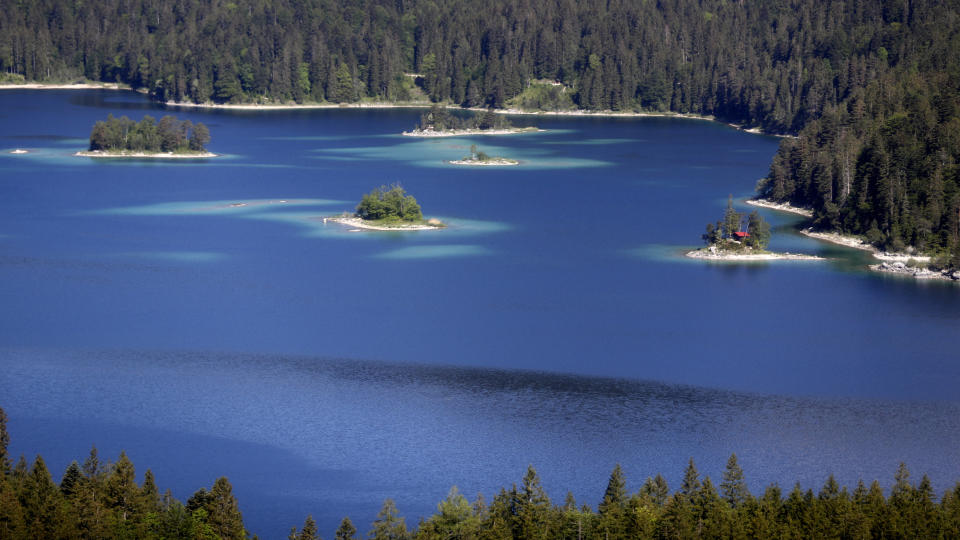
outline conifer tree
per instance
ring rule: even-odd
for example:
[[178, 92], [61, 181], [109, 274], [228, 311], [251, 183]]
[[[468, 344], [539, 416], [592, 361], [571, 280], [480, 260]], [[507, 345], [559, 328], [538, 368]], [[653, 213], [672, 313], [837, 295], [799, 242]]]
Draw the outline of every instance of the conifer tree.
[[344, 517], [335, 533], [335, 540], [357, 540], [356, 537], [357, 530], [348, 517]]
[[738, 507], [746, 502], [750, 497], [749, 491], [744, 480], [743, 472], [737, 461], [736, 454], [732, 454], [727, 462], [721, 485], [721, 489], [724, 499], [734, 508]]
[[549, 537], [548, 523], [551, 504], [549, 498], [543, 489], [539, 476], [533, 466], [529, 465], [526, 473], [523, 478], [521, 488], [517, 491], [516, 510], [520, 537], [529, 539], [544, 538]]
[[699, 478], [699, 474], [695, 465], [694, 460], [690, 458], [686, 469], [679, 493], [688, 498], [692, 498], [699, 490], [701, 486]]
[[208, 520], [215, 533], [224, 540], [244, 540], [247, 536], [244, 528], [242, 516], [238, 506], [238, 502], [232, 493], [232, 486], [226, 477], [220, 477], [215, 482], [209, 494], [209, 498], [205, 507], [208, 513]]
[[60, 483], [60, 489], [64, 496], [68, 498], [72, 497], [77, 493], [80, 488], [80, 484], [83, 479], [83, 475], [77, 462], [73, 461], [66, 469]]
[[393, 499], [387, 498], [384, 502], [373, 523], [373, 527], [369, 534], [370, 540], [405, 540], [408, 535], [404, 518], [399, 517], [395, 503]]
[[290, 540], [320, 540], [316, 523], [312, 517], [312, 515], [308, 515], [299, 534], [296, 533], [296, 528], [293, 528], [289, 537]]

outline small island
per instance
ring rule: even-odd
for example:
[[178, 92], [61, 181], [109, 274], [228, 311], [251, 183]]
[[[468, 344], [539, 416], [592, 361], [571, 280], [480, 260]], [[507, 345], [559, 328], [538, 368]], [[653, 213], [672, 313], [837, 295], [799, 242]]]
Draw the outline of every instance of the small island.
[[804, 260], [821, 260], [818, 256], [803, 254], [779, 253], [765, 251], [770, 239], [770, 226], [755, 210], [746, 217], [746, 228], [744, 229], [744, 216], [735, 210], [730, 195], [723, 219], [714, 223], [708, 223], [705, 232], [701, 237], [706, 244], [706, 247], [686, 253], [687, 257], [700, 259], [724, 261]]
[[496, 156], [490, 156], [483, 152], [478, 150], [477, 145], [471, 145], [470, 151], [470, 155], [458, 160], [449, 161], [450, 164], [468, 166], [510, 166], [519, 165], [519, 161], [513, 159]]
[[153, 117], [147, 115], [137, 123], [125, 116], [117, 118], [110, 114], [106, 120], [96, 122], [91, 132], [88, 151], [76, 152], [77, 156], [101, 158], [203, 158], [217, 156], [204, 148], [210, 141], [209, 129], [202, 123], [194, 124], [188, 120], [181, 121], [173, 116], [163, 116], [158, 123]]
[[324, 218], [324, 222], [330, 221], [358, 229], [391, 231], [433, 230], [447, 227], [444, 223], [436, 219], [424, 219], [420, 206], [412, 195], [407, 194], [401, 186], [396, 184], [389, 186], [381, 186], [364, 195], [354, 214], [346, 214], [342, 216]]
[[422, 115], [418, 124], [412, 131], [401, 133], [405, 136], [422, 137], [445, 137], [475, 135], [502, 135], [535, 132], [540, 131], [537, 127], [515, 127], [507, 118], [492, 111], [488, 110], [478, 115], [473, 115], [468, 118], [462, 118], [453, 114], [445, 108], [434, 105], [430, 110]]

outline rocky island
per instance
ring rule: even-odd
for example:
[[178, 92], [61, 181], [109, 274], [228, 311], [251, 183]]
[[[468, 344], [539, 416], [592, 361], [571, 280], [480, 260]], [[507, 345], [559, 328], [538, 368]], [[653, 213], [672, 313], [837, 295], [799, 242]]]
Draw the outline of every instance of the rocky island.
[[444, 223], [436, 219], [424, 219], [420, 206], [412, 195], [407, 194], [401, 186], [395, 184], [391, 186], [381, 186], [364, 195], [354, 214], [345, 213], [344, 215], [324, 218], [324, 222], [333, 222], [352, 227], [357, 230], [401, 231], [428, 230], [434, 230], [447, 227]]
[[216, 157], [217, 155], [206, 150], [204, 146], [210, 142], [210, 130], [202, 123], [194, 124], [188, 120], [181, 121], [173, 116], [163, 116], [158, 123], [153, 117], [146, 115], [138, 123], [125, 116], [117, 118], [110, 114], [106, 120], [96, 122], [91, 132], [88, 151], [76, 152], [76, 156], [99, 158], [197, 158]]
[[477, 145], [471, 145], [470, 155], [458, 160], [448, 162], [453, 165], [474, 166], [512, 166], [519, 165], [519, 161], [513, 159], [497, 156], [490, 156], [483, 152], [478, 150]]
[[435, 106], [422, 115], [418, 124], [412, 131], [401, 133], [405, 136], [418, 137], [444, 137], [478, 135], [503, 135], [542, 131], [535, 127], [516, 127], [505, 117], [497, 114], [491, 110], [466, 118], [457, 117], [445, 108], [439, 106]]
[[819, 256], [804, 254], [780, 253], [766, 251], [770, 236], [770, 226], [755, 210], [746, 217], [746, 227], [744, 228], [744, 216], [733, 209], [732, 196], [728, 198], [727, 208], [722, 220], [707, 224], [706, 231], [701, 238], [706, 242], [706, 247], [685, 253], [687, 257], [707, 260], [740, 262], [778, 260], [822, 260]]

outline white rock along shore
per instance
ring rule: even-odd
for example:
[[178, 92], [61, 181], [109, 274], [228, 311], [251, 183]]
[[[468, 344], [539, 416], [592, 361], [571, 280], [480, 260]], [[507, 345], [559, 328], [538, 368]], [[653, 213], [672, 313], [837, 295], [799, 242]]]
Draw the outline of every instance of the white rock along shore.
[[214, 153], [209, 152], [185, 154], [180, 154], [168, 152], [153, 153], [139, 152], [122, 152], [118, 153], [98, 151], [80, 151], [72, 155], [80, 157], [103, 158], [145, 158], [168, 159], [189, 159], [219, 157], [219, 155]]
[[744, 202], [749, 205], [759, 207], [800, 215], [808, 218], [813, 217], [813, 211], [810, 209], [793, 206], [788, 203], [778, 203], [765, 199], [749, 199]]
[[[409, 231], [438, 230], [444, 228], [440, 222], [435, 220], [428, 220], [427, 224], [402, 224], [395, 226], [387, 226], [372, 224], [366, 221], [356, 217], [327, 217], [323, 218], [324, 223], [330, 222], [335, 223], [356, 229], [382, 231]], [[435, 225], [430, 223], [436, 221]]]
[[433, 138], [484, 135], [507, 135], [538, 132], [545, 131], [538, 128], [519, 128], [491, 129], [484, 130], [480, 129], [460, 129], [436, 131], [431, 129], [423, 130], [404, 131], [400, 135], [411, 137]]
[[780, 253], [771, 252], [767, 253], [750, 253], [730, 252], [718, 250], [712, 246], [709, 248], [704, 248], [687, 252], [686, 256], [690, 258], [718, 261], [759, 261], [782, 260], [826, 260], [820, 256], [806, 254]]
[[514, 166], [519, 165], [519, 161], [505, 158], [492, 158], [487, 160], [471, 159], [454, 160], [447, 162], [454, 165], [469, 166]]

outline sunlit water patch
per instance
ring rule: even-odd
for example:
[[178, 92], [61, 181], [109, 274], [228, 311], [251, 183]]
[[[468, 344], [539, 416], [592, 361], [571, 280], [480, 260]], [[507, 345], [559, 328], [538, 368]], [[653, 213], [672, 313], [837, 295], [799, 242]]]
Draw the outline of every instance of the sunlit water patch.
[[227, 258], [226, 254], [214, 252], [188, 251], [156, 251], [154, 252], [133, 252], [118, 254], [118, 256], [139, 259], [147, 259], [183, 263], [206, 263], [222, 261]]
[[[460, 160], [470, 155], [471, 147], [475, 145], [478, 150], [495, 157], [502, 157], [519, 161], [521, 165], [512, 167], [486, 167], [492, 169], [557, 169], [584, 168], [608, 166], [609, 162], [588, 158], [569, 156], [551, 151], [546, 148], [533, 149], [527, 146], [510, 146], [493, 143], [515, 136], [498, 137], [479, 136], [475, 137], [449, 137], [420, 139], [393, 145], [317, 149], [315, 159], [343, 161], [362, 160], [387, 160], [400, 161], [423, 167], [467, 168], [465, 166], [451, 165], [450, 161]], [[470, 167], [471, 171], [485, 167]]]
[[263, 212], [270, 208], [281, 206], [297, 207], [302, 206], [330, 206], [346, 204], [342, 201], [323, 199], [257, 199], [253, 200], [184, 201], [180, 202], [168, 202], [149, 205], [108, 209], [92, 212], [103, 214], [168, 216], [185, 214], [208, 215], [225, 215], [258, 212]]
[[492, 254], [491, 250], [482, 246], [474, 245], [451, 245], [422, 245], [405, 247], [396, 249], [376, 255], [375, 257], [385, 259], [436, 259], [462, 257], [471, 257], [488, 255]]

